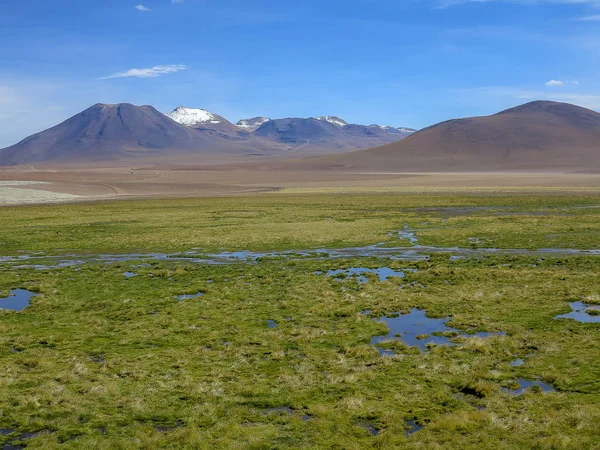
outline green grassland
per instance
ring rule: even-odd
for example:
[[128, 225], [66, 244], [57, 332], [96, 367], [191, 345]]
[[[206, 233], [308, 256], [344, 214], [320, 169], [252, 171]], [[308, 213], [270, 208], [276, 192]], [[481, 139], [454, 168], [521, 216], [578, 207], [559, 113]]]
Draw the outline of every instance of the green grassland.
[[4, 207], [0, 216], [0, 254], [13, 254], [19, 251], [41, 251], [49, 253], [84, 252], [178, 251], [199, 248], [207, 251], [239, 249], [268, 250], [353, 246], [392, 240], [388, 232], [400, 229], [406, 224], [420, 231], [420, 242], [425, 245], [470, 246], [469, 238], [478, 238], [484, 243], [501, 247], [533, 248], [556, 247], [594, 248], [598, 243], [597, 227], [600, 208], [600, 195], [490, 194], [378, 195], [269, 195], [240, 197], [168, 200], [125, 201], [90, 204], [68, 204], [57, 206]]
[[[129, 449], [133, 448], [338, 449], [391, 448], [422, 449], [600, 449], [600, 325], [553, 318], [570, 311], [569, 302], [600, 303], [600, 256], [477, 255], [453, 261], [448, 253], [435, 253], [426, 261], [361, 258], [343, 259], [277, 258], [220, 265], [167, 261], [134, 261], [41, 270], [14, 268], [0, 261], [0, 294], [21, 287], [39, 293], [23, 312], [0, 311], [0, 430], [0, 444], [14, 441], [23, 432], [35, 433], [19, 444], [32, 448]], [[266, 195], [235, 198], [128, 201], [93, 204], [3, 208], [0, 212], [0, 254], [43, 251], [49, 254], [152, 251], [285, 250], [346, 247], [386, 242], [388, 246], [412, 244], [391, 234], [409, 225], [423, 245], [536, 249], [550, 247], [600, 249], [600, 197], [591, 195], [497, 194], [431, 195]], [[387, 334], [387, 327], [373, 319], [415, 308], [426, 309], [429, 317], [450, 317], [449, 326], [466, 331], [504, 331], [506, 335], [487, 338], [458, 338], [454, 347], [437, 346], [424, 353], [398, 342], [383, 345], [397, 354], [383, 358], [370, 342], [374, 336]], [[371, 277], [362, 285], [353, 277], [340, 281], [315, 272], [350, 267], [409, 269], [404, 279]], [[554, 385], [555, 392], [541, 393], [533, 389], [518, 397], [506, 391], [518, 377]], [[414, 421], [424, 428], [408, 436], [408, 421]], [[204, 296], [178, 301], [175, 296], [199, 292]], [[517, 368], [509, 364], [519, 357], [526, 362]], [[127, 279], [123, 272], [132, 270], [137, 276]]]

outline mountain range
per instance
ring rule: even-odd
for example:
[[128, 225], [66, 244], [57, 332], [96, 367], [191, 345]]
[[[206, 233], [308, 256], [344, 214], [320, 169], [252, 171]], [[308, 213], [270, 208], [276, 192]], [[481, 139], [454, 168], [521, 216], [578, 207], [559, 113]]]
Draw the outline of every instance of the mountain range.
[[338, 155], [309, 158], [299, 163], [301, 167], [310, 168], [370, 171], [405, 172], [427, 171], [436, 172], [469, 171], [587, 171], [600, 169], [600, 113], [592, 110], [569, 104], [547, 101], [535, 101], [488, 116], [449, 120], [421, 130], [401, 141], [375, 148]]
[[397, 141], [417, 131], [409, 128], [395, 128], [387, 126], [349, 124], [344, 120], [334, 116], [324, 116], [313, 118], [295, 118], [273, 119], [261, 117], [240, 120], [235, 125], [222, 117], [202, 109], [194, 109], [183, 107], [179, 107], [166, 115], [178, 123], [210, 135], [217, 136], [229, 139], [250, 141], [262, 138], [262, 145], [266, 148], [274, 144], [284, 151], [305, 153], [310, 151], [320, 153], [342, 152], [359, 149], [363, 149]]
[[416, 130], [378, 126], [351, 125], [340, 119], [331, 117], [309, 118], [271, 119], [261, 117], [242, 120], [235, 125], [223, 117], [202, 109], [179, 107], [165, 115], [151, 106], [138, 106], [124, 104], [97, 104], [49, 129], [33, 135], [10, 147], [0, 150], [0, 165], [19, 165], [40, 162], [71, 162], [102, 161], [135, 158], [168, 157], [178, 155], [220, 154], [253, 156], [258, 155], [283, 155], [292, 152], [305, 155], [350, 151], [394, 142], [407, 136]]
[[271, 168], [283, 166], [287, 168], [379, 172], [540, 171], [600, 171], [600, 113], [574, 105], [547, 101], [535, 101], [487, 116], [449, 120], [418, 131], [374, 125], [370, 126], [351, 124], [336, 116], [274, 119], [259, 117], [242, 120], [235, 125], [223, 117], [205, 110], [180, 107], [165, 115], [151, 106], [115, 105], [98, 104], [54, 127], [29, 137], [17, 144], [0, 151], [0, 165], [23, 165], [38, 162], [76, 162], [137, 159], [188, 157], [180, 160], [200, 165], [206, 160], [198, 156], [213, 154], [226, 155], [234, 157], [259, 155], [292, 157], [295, 161], [274, 163]]

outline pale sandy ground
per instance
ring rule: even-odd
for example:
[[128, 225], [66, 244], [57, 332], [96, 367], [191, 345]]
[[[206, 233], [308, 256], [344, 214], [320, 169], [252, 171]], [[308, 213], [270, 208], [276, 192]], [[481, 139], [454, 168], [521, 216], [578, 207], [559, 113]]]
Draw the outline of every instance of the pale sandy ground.
[[66, 193], [54, 192], [38, 189], [41, 187], [49, 187], [52, 183], [46, 183], [26, 181], [0, 181], [0, 205], [40, 204], [67, 201], [75, 201], [82, 197]]
[[0, 168], [0, 205], [6, 205], [127, 198], [170, 197], [237, 195], [263, 192], [284, 193], [383, 192], [391, 191], [401, 193], [441, 191], [475, 191], [502, 192], [515, 190], [534, 192], [564, 191], [600, 194], [600, 173], [370, 173], [304, 170], [272, 170], [267, 167], [261, 168], [237, 166], [206, 166], [193, 169], [153, 168], [133, 168], [122, 163], [120, 167], [50, 167]]

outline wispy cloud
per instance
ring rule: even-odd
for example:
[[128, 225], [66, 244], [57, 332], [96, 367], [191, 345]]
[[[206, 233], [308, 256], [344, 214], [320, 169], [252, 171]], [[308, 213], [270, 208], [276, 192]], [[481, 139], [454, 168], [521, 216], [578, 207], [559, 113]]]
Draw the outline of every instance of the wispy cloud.
[[548, 87], [553, 87], [569, 85], [578, 85], [580, 81], [572, 80], [564, 80], [566, 81], [553, 79], [549, 81], [544, 84]]
[[138, 4], [140, 5], [136, 5], [135, 8], [136, 9], [139, 11], [147, 12], [151, 11], [151, 9], [147, 7], [142, 4]]
[[174, 4], [180, 4], [184, 3], [185, 0], [171, 0], [171, 3]]
[[592, 15], [588, 16], [581, 17], [577, 20], [582, 21], [600, 21], [600, 15]]
[[127, 77], [150, 78], [154, 78], [163, 75], [189, 69], [189, 67], [185, 65], [161, 65], [148, 68], [135, 68], [124, 72], [120, 72], [115, 74], [99, 78], [100, 79], [104, 79], [123, 78]]

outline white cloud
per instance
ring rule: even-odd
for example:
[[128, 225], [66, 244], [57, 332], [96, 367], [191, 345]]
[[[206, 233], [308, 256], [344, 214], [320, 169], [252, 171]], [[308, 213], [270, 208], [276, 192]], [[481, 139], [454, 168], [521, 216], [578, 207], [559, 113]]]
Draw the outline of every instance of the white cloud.
[[560, 80], [555, 80], [553, 79], [549, 81], [544, 84], [548, 87], [552, 87], [570, 85], [578, 85], [580, 81], [572, 80], [568, 80], [564, 81]]
[[135, 8], [136, 9], [140, 11], [147, 12], [151, 11], [150, 8], [147, 7], [142, 4], [138, 4], [140, 5], [136, 5]]
[[127, 71], [99, 78], [102, 79], [123, 78], [127, 77], [150, 78], [154, 78], [163, 75], [189, 69], [189, 67], [185, 65], [161, 65], [157, 66], [154, 66], [150, 68], [143, 68], [139, 69], [135, 68]]
[[588, 16], [581, 17], [577, 20], [582, 21], [600, 21], [600, 15], [592, 15]]
[[180, 4], [184, 3], [185, 0], [171, 0], [171, 3], [174, 4]]

